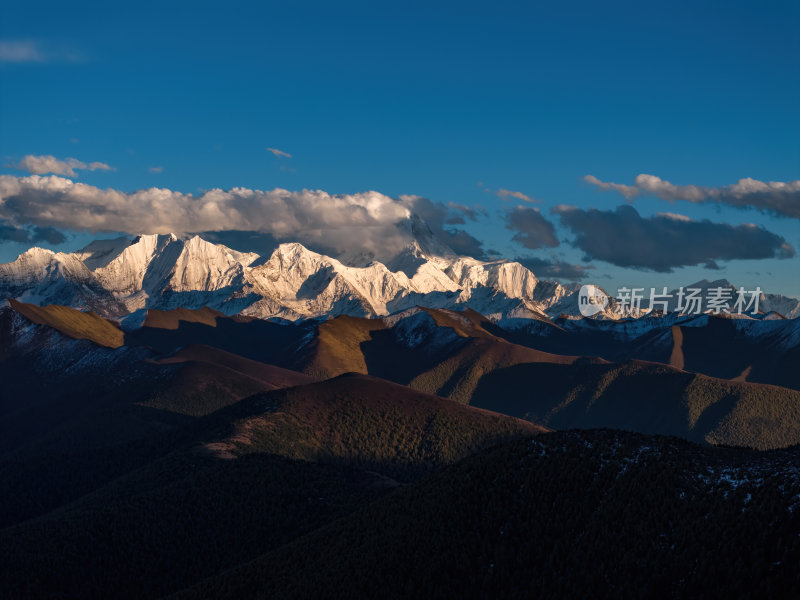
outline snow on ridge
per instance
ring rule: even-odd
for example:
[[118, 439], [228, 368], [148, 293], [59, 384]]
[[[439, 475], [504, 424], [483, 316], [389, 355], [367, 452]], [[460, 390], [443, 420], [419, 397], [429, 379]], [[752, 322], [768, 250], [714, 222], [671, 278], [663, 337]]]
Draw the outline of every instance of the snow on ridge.
[[[551, 320], [563, 316], [561, 327], [582, 327], [576, 299], [579, 286], [541, 280], [521, 263], [505, 260], [484, 261], [455, 254], [434, 238], [421, 219], [408, 225], [417, 238], [393, 260], [356, 266], [311, 250], [299, 243], [281, 243], [266, 260], [253, 253], [243, 253], [196, 236], [182, 239], [173, 234], [142, 235], [132, 239], [99, 240], [71, 255], [33, 247], [12, 262], [0, 266], [0, 296], [20, 298], [39, 304], [64, 304], [93, 309], [108, 317], [122, 318], [144, 308], [210, 307], [230, 315], [240, 313], [257, 317], [293, 320], [331, 317], [342, 314], [385, 318], [419, 306], [455, 310], [471, 308], [495, 321]], [[623, 323], [624, 335], [633, 337], [670, 321], [689, 326], [703, 326], [707, 316], [695, 321], [668, 316], [633, 320]], [[767, 294], [765, 304], [800, 314], [800, 301]], [[603, 313], [590, 321], [598, 326], [602, 319], [619, 320], [615, 315]], [[729, 282], [699, 282], [707, 286]]]

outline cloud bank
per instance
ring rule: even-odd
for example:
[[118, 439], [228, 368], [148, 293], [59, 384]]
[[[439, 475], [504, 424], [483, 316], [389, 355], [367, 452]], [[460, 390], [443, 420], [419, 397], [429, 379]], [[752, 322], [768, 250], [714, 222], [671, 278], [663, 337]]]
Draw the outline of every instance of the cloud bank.
[[446, 205], [432, 201], [424, 197], [412, 195], [403, 195], [398, 199], [402, 204], [408, 207], [410, 211], [422, 218], [429, 227], [436, 238], [445, 244], [457, 254], [479, 258], [483, 258], [485, 254], [481, 241], [474, 237], [464, 230], [453, 227], [453, 225], [466, 223], [466, 219], [476, 221], [480, 216], [484, 216], [482, 209], [469, 207], [451, 202]]
[[86, 163], [73, 158], [67, 158], [62, 160], [50, 155], [27, 155], [20, 161], [14, 165], [15, 168], [39, 175], [51, 173], [61, 175], [67, 175], [71, 177], [77, 177], [77, 170], [87, 170], [91, 171], [100, 170], [106, 171], [113, 170], [113, 167], [101, 162], [96, 162]]
[[505, 213], [506, 229], [516, 232], [512, 240], [529, 249], [536, 249], [546, 247], [555, 247], [560, 245], [555, 233], [554, 225], [543, 216], [537, 208], [531, 207], [517, 206]]
[[0, 221], [0, 242], [11, 242], [27, 244], [34, 244], [44, 242], [56, 245], [65, 242], [67, 238], [63, 233], [52, 227], [40, 227], [36, 226], [18, 227], [10, 224], [6, 222]]
[[459, 217], [476, 218], [471, 209], [456, 205], [448, 206], [417, 196], [390, 197], [373, 191], [356, 194], [332, 195], [320, 190], [289, 191], [284, 189], [266, 191], [243, 188], [227, 190], [213, 189], [196, 196], [162, 188], [151, 188], [128, 193], [112, 189], [102, 189], [54, 175], [18, 177], [2, 175], [0, 179], [0, 217], [14, 226], [58, 227], [73, 230], [120, 232], [133, 235], [148, 233], [183, 233], [213, 231], [254, 231], [271, 236], [280, 241], [297, 241], [312, 248], [346, 254], [367, 254], [383, 260], [401, 251], [410, 240], [410, 230], [396, 226], [415, 212], [425, 220], [435, 235], [459, 253], [483, 254], [481, 243], [465, 231], [451, 227], [448, 221]]
[[641, 195], [651, 195], [667, 201], [686, 201], [694, 203], [718, 203], [740, 208], [749, 208], [780, 217], [800, 218], [800, 180], [785, 182], [764, 182], [749, 178], [740, 179], [736, 184], [719, 187], [706, 187], [694, 185], [675, 185], [654, 175], [640, 174], [635, 177], [634, 186], [602, 181], [591, 175], [585, 175], [584, 180], [598, 188], [617, 192], [629, 200]]
[[746, 224], [735, 226], [707, 221], [693, 221], [686, 216], [664, 213], [644, 219], [632, 206], [620, 205], [615, 211], [585, 210], [570, 206], [560, 205], [552, 210], [559, 215], [562, 224], [576, 235], [573, 245], [585, 252], [587, 260], [598, 259], [620, 266], [662, 272], [670, 272], [677, 267], [702, 264], [708, 268], [718, 268], [716, 260], [790, 258], [795, 255], [794, 248], [782, 237], [756, 225]]

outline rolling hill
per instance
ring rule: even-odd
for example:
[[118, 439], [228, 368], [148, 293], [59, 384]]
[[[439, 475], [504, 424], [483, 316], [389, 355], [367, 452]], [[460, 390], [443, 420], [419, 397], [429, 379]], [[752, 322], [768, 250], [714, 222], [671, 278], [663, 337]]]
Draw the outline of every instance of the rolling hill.
[[800, 392], [775, 386], [718, 379], [679, 370], [664, 364], [631, 361], [620, 364], [578, 364], [572, 365], [522, 364], [494, 371], [481, 380], [471, 400], [473, 405], [524, 418], [557, 429], [610, 427], [655, 434], [676, 435], [690, 440], [721, 445], [736, 445], [764, 449], [784, 447], [800, 443]]
[[443, 396], [467, 404], [481, 376], [495, 369], [522, 363], [572, 364], [580, 357], [558, 355], [511, 343], [486, 329], [490, 324], [483, 316], [473, 311], [458, 312], [442, 309], [416, 309], [382, 320], [339, 317], [320, 324], [314, 337], [302, 350], [296, 368], [319, 377], [330, 377], [349, 371], [369, 374], [407, 385], [420, 391]]
[[471, 407], [464, 406], [373, 377], [356, 374], [346, 374], [328, 380], [254, 396], [218, 413], [218, 417], [232, 422], [223, 438], [205, 444], [205, 448], [220, 458], [233, 458], [254, 453], [269, 453], [310, 461], [354, 465], [405, 480], [456, 461], [477, 450], [520, 435], [538, 433], [546, 430], [526, 421]]
[[634, 359], [664, 363], [689, 371], [723, 379], [739, 379], [759, 383], [766, 383], [800, 390], [800, 376], [795, 366], [800, 358], [800, 320], [779, 318], [739, 319], [725, 315], [674, 316], [615, 322], [557, 319], [551, 323], [518, 320], [494, 324], [494, 332], [512, 342], [552, 353], [600, 356], [612, 362], [623, 362]]
[[[682, 436], [695, 441], [772, 448], [800, 442], [799, 391], [752, 381], [771, 367], [773, 376], [797, 372], [789, 366], [800, 347], [794, 343], [793, 320], [745, 321], [704, 316], [657, 330], [641, 328], [640, 324], [592, 322], [592, 332], [540, 321], [539, 329], [504, 329], [476, 312], [417, 308], [378, 320], [343, 316], [317, 323], [294, 324], [225, 316], [210, 310], [146, 311], [143, 326], [125, 332], [119, 356], [136, 355], [139, 359], [117, 361], [127, 389], [115, 394], [139, 397], [139, 404], [198, 417], [257, 392], [320, 380], [353, 372], [389, 380], [421, 392], [527, 419], [555, 428], [609, 427]], [[114, 323], [67, 307], [38, 307], [15, 302], [7, 309], [23, 317], [32, 315], [47, 327], [104, 344], [121, 333]], [[536, 348], [592, 350], [608, 349], [607, 356], [622, 358], [612, 363], [596, 355], [560, 354]], [[61, 366], [55, 376], [69, 379], [80, 388], [88, 379], [79, 368]], [[18, 370], [27, 368], [12, 360], [6, 366]], [[650, 360], [630, 359], [631, 355], [647, 356]], [[711, 345], [714, 339], [721, 339], [724, 347]], [[694, 370], [718, 374], [711, 378]], [[74, 384], [62, 383], [64, 391]]]

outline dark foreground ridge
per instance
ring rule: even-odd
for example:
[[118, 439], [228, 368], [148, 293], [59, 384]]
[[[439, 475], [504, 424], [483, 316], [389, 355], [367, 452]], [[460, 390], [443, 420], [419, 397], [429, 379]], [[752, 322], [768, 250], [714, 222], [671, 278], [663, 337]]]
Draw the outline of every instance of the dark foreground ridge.
[[797, 597], [800, 586], [800, 479], [798, 449], [761, 453], [736, 449], [701, 447], [678, 439], [605, 430], [548, 433], [496, 447], [469, 458], [416, 485], [401, 490], [257, 560], [196, 585], [175, 598], [314, 598], [323, 589], [327, 598], [407, 598], [430, 597], [498, 598], [645, 598], [678, 597], [707, 598]]
[[322, 589], [326, 598], [495, 597], [587, 598], [594, 597], [793, 598], [800, 589], [800, 448], [764, 452], [697, 445], [679, 439], [608, 430], [587, 430], [538, 434], [490, 448], [405, 486], [384, 475], [344, 465], [290, 460], [271, 454], [250, 454], [230, 461], [189, 454], [173, 454], [95, 492], [79, 502], [0, 532], [0, 578], [6, 597], [15, 598], [223, 598], [318, 598]]

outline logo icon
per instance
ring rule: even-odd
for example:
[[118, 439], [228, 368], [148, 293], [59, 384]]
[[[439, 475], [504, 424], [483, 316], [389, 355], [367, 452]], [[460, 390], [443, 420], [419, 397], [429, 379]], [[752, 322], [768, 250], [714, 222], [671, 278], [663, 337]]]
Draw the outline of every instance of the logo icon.
[[603, 311], [608, 305], [609, 299], [606, 293], [600, 288], [594, 285], [583, 285], [579, 291], [578, 298], [580, 313], [586, 317], [590, 317]]

